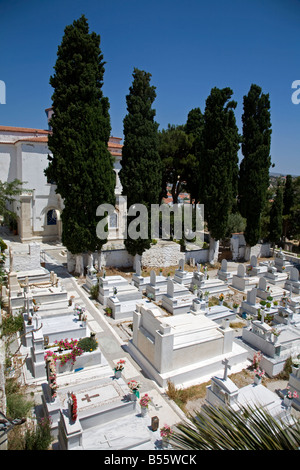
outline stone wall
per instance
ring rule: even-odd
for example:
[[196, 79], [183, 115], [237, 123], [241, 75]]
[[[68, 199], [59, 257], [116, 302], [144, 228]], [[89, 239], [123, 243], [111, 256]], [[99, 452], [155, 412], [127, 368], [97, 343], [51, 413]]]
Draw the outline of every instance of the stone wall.
[[267, 257], [271, 256], [271, 248], [270, 243], [257, 244], [251, 248], [249, 253], [246, 253], [246, 244], [244, 236], [242, 233], [236, 233], [232, 235], [230, 243], [231, 244], [232, 260], [234, 261], [245, 260], [243, 259], [249, 260], [253, 254], [258, 258]]
[[159, 267], [178, 266], [180, 259], [184, 258], [184, 254], [181, 252], [180, 245], [174, 242], [170, 242], [161, 240], [158, 240], [157, 244], [151, 246], [151, 248], [147, 250], [142, 254], [141, 261], [141, 265], [147, 267]]

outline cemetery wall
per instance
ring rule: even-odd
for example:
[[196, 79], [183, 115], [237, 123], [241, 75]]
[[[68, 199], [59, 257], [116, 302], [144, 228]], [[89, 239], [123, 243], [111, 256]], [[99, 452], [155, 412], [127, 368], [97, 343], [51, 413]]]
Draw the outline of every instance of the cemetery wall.
[[[232, 255], [232, 260], [235, 261], [241, 260], [245, 258], [246, 248], [246, 244], [244, 236], [242, 233], [237, 233], [232, 235], [230, 242]], [[271, 256], [271, 247], [270, 243], [261, 243], [251, 247], [250, 256], [254, 255], [258, 258], [267, 257]]]
[[19, 251], [13, 251], [13, 269], [15, 272], [22, 271], [28, 271], [38, 269], [41, 267], [40, 260], [40, 245], [37, 243], [30, 243], [27, 250]]
[[149, 267], [159, 267], [178, 266], [180, 259], [184, 256], [181, 252], [180, 245], [174, 242], [159, 242], [155, 245], [152, 245], [150, 249], [146, 250], [142, 255], [141, 260], [141, 265]]
[[201, 249], [197, 250], [193, 250], [187, 251], [185, 253], [185, 262], [188, 263], [190, 259], [195, 259], [195, 264], [200, 264], [207, 263], [209, 258], [209, 250], [207, 249]]

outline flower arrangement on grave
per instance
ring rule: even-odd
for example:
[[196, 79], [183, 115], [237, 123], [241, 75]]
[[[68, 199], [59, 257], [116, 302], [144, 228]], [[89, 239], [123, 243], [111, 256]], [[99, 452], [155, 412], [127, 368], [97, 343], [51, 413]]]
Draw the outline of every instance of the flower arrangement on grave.
[[71, 419], [74, 421], [76, 421], [78, 416], [77, 401], [76, 395], [72, 392], [70, 396], [70, 407]]
[[141, 407], [144, 408], [148, 408], [149, 404], [151, 400], [148, 394], [146, 394], [142, 396], [139, 402]]
[[256, 379], [261, 380], [265, 377], [265, 373], [264, 370], [262, 370], [259, 368], [255, 369], [254, 370], [254, 374], [256, 378]]
[[219, 301], [222, 302], [224, 301], [224, 295], [222, 292], [219, 296]]
[[173, 433], [173, 432], [170, 426], [166, 424], [163, 424], [165, 425], [161, 428], [160, 429], [160, 436], [164, 439], [169, 439]]
[[85, 311], [85, 307], [81, 306], [77, 304], [76, 303], [74, 308], [75, 314], [77, 314], [79, 316], [79, 320], [82, 320], [82, 315], [84, 315]]
[[206, 296], [204, 297], [208, 297], [210, 292], [209, 291], [205, 291], [204, 295]]
[[251, 264], [250, 266], [247, 267], [247, 271], [250, 272], [254, 269], [253, 268]]
[[269, 295], [267, 298], [267, 299], [270, 303], [271, 301], [272, 303], [273, 297]]
[[239, 305], [238, 303], [233, 303], [233, 308], [236, 309], [240, 306]]
[[282, 266], [282, 270], [285, 270], [286, 269], [285, 266]]
[[66, 340], [55, 341], [53, 346], [58, 348], [58, 352], [61, 352], [65, 350], [70, 351], [64, 354], [58, 354], [52, 351], [47, 351], [44, 357], [46, 360], [51, 357], [56, 361], [59, 360], [60, 362], [60, 367], [64, 366], [70, 360], [73, 366], [77, 357], [82, 355], [84, 351], [81, 347], [78, 346], [78, 340], [72, 340], [64, 339]]
[[281, 331], [275, 328], [272, 328], [271, 331], [272, 334], [277, 337], [281, 334]]
[[73, 302], [73, 298], [74, 300], [75, 296], [70, 296], [69, 301], [69, 306], [71, 306]]
[[49, 357], [48, 357], [46, 361], [48, 364], [47, 373], [48, 377], [48, 381], [51, 392], [51, 394], [52, 398], [56, 398], [57, 394], [57, 387], [58, 389], [57, 381], [56, 364], [55, 359], [51, 356]]
[[287, 390], [286, 398], [290, 399], [291, 401], [294, 398], [298, 398], [299, 395], [298, 394], [296, 391], [292, 392], [289, 389], [291, 388], [288, 386], [286, 387], [288, 391]]
[[120, 370], [121, 372], [124, 368], [126, 361], [121, 359], [117, 362], [117, 363], [115, 367], [115, 370]]
[[261, 351], [256, 351], [258, 352], [254, 353], [253, 358], [252, 365], [254, 369], [257, 369], [258, 368], [260, 363], [262, 359], [262, 355]]
[[128, 387], [129, 387], [131, 391], [137, 391], [141, 386], [141, 384], [137, 381], [133, 379], [128, 382]]

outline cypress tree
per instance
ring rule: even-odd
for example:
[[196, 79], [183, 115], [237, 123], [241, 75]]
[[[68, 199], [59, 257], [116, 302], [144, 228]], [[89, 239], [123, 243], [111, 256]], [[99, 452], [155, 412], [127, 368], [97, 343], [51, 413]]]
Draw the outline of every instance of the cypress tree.
[[282, 237], [283, 221], [283, 189], [281, 184], [279, 183], [276, 189], [276, 193], [271, 207], [270, 214], [269, 240], [273, 243], [278, 243]]
[[187, 190], [190, 194], [191, 202], [197, 203], [199, 198], [200, 172], [201, 149], [202, 147], [202, 135], [204, 124], [204, 117], [202, 113], [200, 108], [193, 108], [188, 114], [187, 121], [185, 127], [185, 131], [191, 139], [191, 149], [187, 159], [187, 164], [185, 173], [186, 177], [186, 182]]
[[[158, 125], [154, 119], [156, 113], [152, 106], [156, 96], [155, 87], [150, 85], [151, 74], [135, 68], [133, 74], [133, 82], [126, 97], [127, 109], [128, 112], [123, 121], [124, 127], [124, 143], [122, 153], [122, 168], [119, 173], [120, 180], [123, 187], [123, 193], [127, 198], [128, 209], [135, 204], [143, 204], [147, 209], [149, 217], [151, 212], [151, 204], [159, 204], [162, 184], [162, 168], [160, 156], [158, 150]], [[141, 255], [145, 249], [149, 248], [151, 243], [150, 232], [151, 227], [150, 220], [148, 220], [148, 238], [144, 240], [142, 236], [137, 240], [133, 240], [128, 236], [125, 241], [125, 245], [129, 253], [133, 255], [137, 254]], [[127, 225], [131, 224], [132, 218], [127, 216]]]
[[[234, 203], [237, 193], [238, 153], [240, 138], [236, 124], [234, 110], [237, 104], [235, 101], [230, 100], [233, 92], [230, 88], [219, 89], [213, 88], [206, 101], [204, 117], [204, 126], [202, 136], [202, 144], [200, 164], [200, 168], [201, 178], [199, 188], [199, 201], [204, 204], [204, 215], [207, 222], [210, 234], [213, 239], [211, 245], [213, 245], [214, 240], [218, 241], [225, 237], [228, 223], [228, 217]], [[212, 254], [209, 259], [212, 260]]]
[[108, 150], [108, 142], [111, 131], [108, 100], [102, 93], [104, 66], [103, 56], [100, 49], [100, 36], [93, 32], [89, 33], [89, 25], [83, 14], [80, 19], [76, 20], [70, 25], [65, 28], [63, 39], [58, 49], [54, 75], [50, 77], [50, 83], [54, 90], [52, 97], [54, 113], [50, 123], [53, 131], [49, 138], [49, 148], [54, 155], [48, 157], [49, 164], [45, 172], [48, 179], [56, 182], [56, 191], [63, 198], [64, 206], [61, 216], [63, 225], [62, 242], [71, 253], [78, 254], [99, 250], [106, 241], [97, 238], [96, 227], [99, 219], [96, 215], [96, 208], [103, 203], [115, 204], [114, 190], [115, 184], [115, 175], [113, 167], [113, 158]]
[[269, 183], [269, 169], [271, 165], [270, 149], [271, 141], [271, 131], [270, 105], [269, 94], [263, 94], [259, 86], [252, 84], [248, 93], [244, 98], [243, 102], [244, 110], [242, 117], [243, 127], [243, 134], [242, 149], [243, 159], [240, 166], [239, 179], [239, 206], [242, 216], [246, 218], [247, 222], [244, 234], [246, 242], [249, 246], [253, 246], [259, 241], [261, 234], [261, 217], [266, 201], [266, 196]]
[[283, 214], [284, 236], [285, 236], [289, 237], [290, 233], [291, 217], [291, 211], [294, 205], [294, 194], [293, 179], [291, 175], [287, 175], [284, 189], [283, 198]]

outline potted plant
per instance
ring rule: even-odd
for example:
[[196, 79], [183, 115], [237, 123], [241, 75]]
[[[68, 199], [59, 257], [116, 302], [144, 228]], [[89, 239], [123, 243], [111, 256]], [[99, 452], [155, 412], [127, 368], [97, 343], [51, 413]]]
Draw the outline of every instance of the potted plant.
[[269, 310], [270, 310], [271, 306], [271, 304], [272, 303], [268, 302], [266, 304], [266, 309]]
[[173, 432], [170, 426], [166, 424], [160, 429], [160, 435], [162, 439], [162, 448], [168, 448], [169, 446], [169, 442], [170, 438], [173, 433]]
[[132, 401], [136, 401], [137, 398], [139, 398], [139, 389], [141, 386], [141, 384], [137, 381], [133, 379], [128, 382], [128, 386], [131, 391], [131, 399]]
[[236, 313], [239, 306], [239, 304], [234, 302], [233, 305], [233, 311]]
[[277, 342], [279, 336], [281, 332], [282, 331], [275, 329], [277, 328], [273, 328], [272, 327], [271, 332], [273, 335], [274, 339], [274, 343]]
[[109, 317], [111, 317], [112, 313], [112, 309], [110, 307], [106, 307], [105, 310], [106, 315]]
[[141, 415], [144, 416], [146, 415], [148, 411], [148, 407], [151, 400], [148, 394], [146, 394], [142, 396], [139, 402], [141, 409]]
[[255, 369], [254, 370], [254, 384], [258, 385], [259, 384], [261, 383], [263, 377], [265, 376], [264, 371], [259, 368]]
[[122, 370], [123, 372], [124, 366], [126, 361], [121, 359], [117, 362], [117, 363], [114, 369], [115, 373], [115, 378], [120, 378], [121, 376]]
[[288, 386], [286, 387], [287, 391], [286, 395], [284, 397], [284, 405], [288, 407], [291, 407], [293, 398], [298, 398], [298, 393], [296, 391], [292, 392], [289, 389], [291, 388]]
[[224, 294], [221, 293], [219, 296], [219, 305], [223, 305], [224, 298]]

